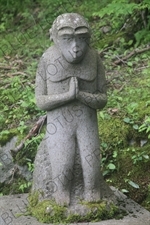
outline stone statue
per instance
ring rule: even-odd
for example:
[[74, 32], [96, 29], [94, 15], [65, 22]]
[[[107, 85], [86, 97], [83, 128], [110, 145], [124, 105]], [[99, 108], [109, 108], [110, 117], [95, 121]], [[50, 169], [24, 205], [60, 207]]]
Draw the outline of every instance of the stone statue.
[[106, 83], [103, 65], [98, 53], [90, 47], [90, 39], [91, 35], [90, 28], [87, 22], [81, 15], [74, 13], [66, 13], [57, 17], [50, 30], [50, 38], [55, 44], [47, 49], [41, 58], [38, 68], [36, 78], [36, 86], [35, 93], [37, 106], [41, 109], [47, 111], [47, 122], [46, 135], [39, 148], [35, 161], [35, 169], [33, 177], [33, 190], [42, 189], [46, 198], [54, 198], [57, 203], [61, 205], [70, 205], [82, 199], [89, 202], [98, 201], [102, 198], [107, 189], [102, 178], [100, 170], [100, 159], [99, 138], [97, 116], [97, 109], [103, 109], [107, 102], [106, 87]]

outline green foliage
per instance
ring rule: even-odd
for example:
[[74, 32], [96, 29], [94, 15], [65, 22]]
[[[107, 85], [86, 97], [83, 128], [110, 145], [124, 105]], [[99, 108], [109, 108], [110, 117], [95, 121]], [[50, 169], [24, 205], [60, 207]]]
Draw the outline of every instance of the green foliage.
[[28, 159], [29, 162], [27, 162], [28, 168], [29, 171], [32, 172], [34, 171], [34, 163], [31, 163], [31, 159]]
[[18, 19], [21, 24], [22, 18], [22, 13], [23, 13], [27, 14], [30, 10], [30, 7], [34, 7], [33, 1], [27, 0], [25, 0], [22, 2], [18, 0], [19, 1], [7, 0], [1, 0], [0, 5], [1, 9], [0, 14], [0, 20], [1, 24], [0, 27], [0, 31], [5, 31], [10, 27], [10, 23], [12, 26], [13, 22], [16, 23], [15, 18], [15, 16], [18, 16]]
[[[5, 86], [0, 88], [0, 99], [1, 101], [0, 110], [3, 110], [3, 114], [0, 118], [0, 131], [4, 130], [6, 127], [10, 125], [11, 127], [15, 126], [13, 127], [19, 126], [19, 129], [22, 133], [25, 128], [25, 123], [23, 126], [23, 123], [22, 118], [26, 119], [24, 120], [30, 119], [30, 115], [34, 112], [34, 115], [36, 110], [35, 107], [34, 94], [33, 89], [33, 85], [29, 86], [24, 86], [23, 82], [25, 81], [17, 77], [12, 78], [6, 80], [9, 85], [9, 86], [6, 90]], [[22, 121], [18, 125], [18, 120]], [[37, 112], [39, 111], [37, 108]]]
[[[138, 70], [141, 66], [139, 65], [146, 65], [144, 60], [149, 60], [149, 52], [134, 57], [127, 61], [132, 63], [132, 67], [128, 64], [114, 68], [108, 66], [114, 56], [112, 52], [109, 50], [105, 62], [108, 73], [111, 72], [112, 76], [107, 78], [111, 80], [114, 74], [117, 74], [117, 78], [112, 80], [109, 86], [108, 95], [108, 103], [104, 110], [98, 113], [99, 123], [99, 128], [101, 143], [101, 152], [102, 156], [101, 163], [103, 174], [109, 184], [119, 188], [131, 198], [140, 203], [147, 205], [144, 199], [147, 192], [149, 181], [150, 183], [149, 176], [150, 171], [149, 164], [150, 155], [149, 150], [150, 145], [149, 136], [149, 127], [150, 109], [149, 102], [150, 94], [149, 90], [150, 86], [150, 77], [149, 62], [148, 67], [144, 66], [143, 70]], [[114, 51], [115, 55], [120, 55], [116, 52], [121, 50], [120, 49]]]
[[13, 129], [7, 130], [7, 129], [2, 131], [1, 133], [0, 131], [0, 145], [2, 146], [6, 144], [8, 142], [15, 136], [18, 134], [17, 129], [15, 128]]
[[[110, 3], [100, 11], [97, 13], [94, 14], [97, 15], [101, 17], [104, 17], [105, 15], [109, 16], [113, 14], [117, 19], [118, 17], [123, 15], [124, 17], [124, 18], [128, 15], [133, 13], [133, 11], [139, 8], [137, 4], [132, 2], [133, 3], [129, 3], [129, 1], [127, 0], [112, 0], [114, 1], [110, 1], [112, 2]], [[112, 22], [114, 22], [114, 17], [113, 20]]]
[[133, 161], [133, 164], [136, 164], [140, 161], [143, 163], [149, 162], [149, 157], [148, 152], [144, 149], [140, 149], [136, 148], [138, 149], [133, 148], [131, 149], [127, 149], [128, 152], [128, 150], [132, 152], [132, 157], [131, 157]]
[[146, 145], [142, 147], [143, 148], [139, 147], [133, 148], [133, 147], [122, 149], [118, 158], [118, 161], [120, 161], [122, 165], [122, 167], [121, 165], [118, 172], [117, 170], [109, 177], [108, 182], [112, 185], [114, 185], [124, 192], [126, 194], [137, 202], [141, 204], [146, 206], [145, 197], [147, 195], [149, 182], [149, 171], [150, 173], [149, 166], [149, 159], [150, 155], [149, 150], [149, 145]]
[[128, 179], [125, 179], [125, 183], [126, 182], [134, 188], [137, 189], [139, 189], [139, 185], [132, 181]]
[[21, 190], [22, 193], [25, 193], [27, 189], [28, 191], [32, 184], [31, 182], [25, 182], [21, 184], [20, 183], [19, 190]]
[[96, 12], [93, 13], [94, 16], [96, 16], [100, 17], [103, 21], [103, 25], [112, 27], [112, 32], [116, 32], [123, 31], [127, 34], [129, 39], [127, 40], [129, 41], [133, 40], [133, 37], [136, 41], [136, 45], [138, 45], [142, 42], [143, 43], [148, 43], [150, 40], [149, 30], [150, 24], [149, 12], [150, 10], [150, 5], [147, 0], [139, 1], [141, 2], [126, 0], [112, 0], [111, 2], [101, 9]]
[[30, 139], [26, 140], [24, 147], [14, 156], [14, 162], [18, 162], [17, 163], [22, 166], [27, 164], [29, 171], [33, 172], [34, 168], [34, 164], [33, 164], [37, 150], [37, 148], [42, 140], [44, 136], [44, 133], [41, 133], [41, 134], [34, 137]]
[[143, 123], [139, 128], [139, 132], [141, 132], [145, 131], [146, 133], [147, 135], [148, 133], [148, 137], [150, 140], [150, 117], [146, 116], [146, 118], [145, 118]]
[[15, 175], [15, 176], [9, 184], [9, 182], [1, 183], [0, 184], [0, 193], [2, 193], [4, 195], [16, 194], [23, 193], [28, 193], [30, 191], [31, 187], [31, 182], [27, 181], [19, 175]]
[[143, 203], [142, 205], [148, 210], [150, 211], [150, 185], [148, 185], [147, 193], [146, 194], [146, 198]]

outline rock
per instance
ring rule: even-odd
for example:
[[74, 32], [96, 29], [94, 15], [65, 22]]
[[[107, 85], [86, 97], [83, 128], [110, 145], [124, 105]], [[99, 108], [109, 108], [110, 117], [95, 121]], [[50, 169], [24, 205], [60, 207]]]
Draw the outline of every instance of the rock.
[[16, 163], [13, 162], [13, 158], [11, 154], [10, 150], [15, 148], [15, 145], [17, 141], [17, 137], [13, 137], [5, 146], [0, 147], [0, 163], [3, 165], [0, 165], [0, 184], [2, 184], [11, 183], [11, 182], [13, 179], [15, 173], [19, 174], [22, 178], [24, 178], [28, 181], [30, 181], [32, 179], [32, 175], [30, 171], [29, 172], [27, 166], [20, 166]]

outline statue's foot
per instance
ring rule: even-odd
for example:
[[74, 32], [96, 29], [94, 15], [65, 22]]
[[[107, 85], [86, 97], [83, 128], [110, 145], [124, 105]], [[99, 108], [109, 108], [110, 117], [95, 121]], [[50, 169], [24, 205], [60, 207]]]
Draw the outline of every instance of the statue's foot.
[[84, 200], [88, 202], [97, 202], [101, 200], [100, 196], [100, 192], [99, 191], [95, 191], [91, 190], [93, 191], [88, 190], [86, 192], [85, 190]]
[[70, 193], [66, 191], [61, 191], [59, 192], [58, 190], [56, 193], [55, 191], [54, 198], [55, 200], [58, 205], [63, 205], [61, 206], [65, 205], [69, 205], [70, 203]]

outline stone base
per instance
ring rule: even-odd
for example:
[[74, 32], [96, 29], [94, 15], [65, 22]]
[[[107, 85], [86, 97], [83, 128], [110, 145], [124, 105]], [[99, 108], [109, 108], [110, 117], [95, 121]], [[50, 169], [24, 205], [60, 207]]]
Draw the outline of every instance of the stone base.
[[[14, 225], [21, 225], [19, 224], [28, 225], [40, 225], [45, 224], [38, 222], [35, 218], [28, 216], [23, 216], [21, 214], [25, 214], [26, 210], [26, 206], [28, 205], [28, 194], [23, 194], [19, 195], [5, 196], [0, 197], [0, 225], [5, 225], [9, 224]], [[115, 195], [118, 199], [120, 203], [120, 208], [125, 209], [128, 213], [129, 214], [122, 219], [118, 220], [113, 219], [104, 221], [102, 221], [95, 223], [82, 223], [82, 225], [150, 225], [150, 212], [143, 208], [138, 204], [132, 200], [127, 198], [126, 196], [114, 188], [112, 188], [113, 191]], [[21, 215], [19, 218], [17, 215]]]

